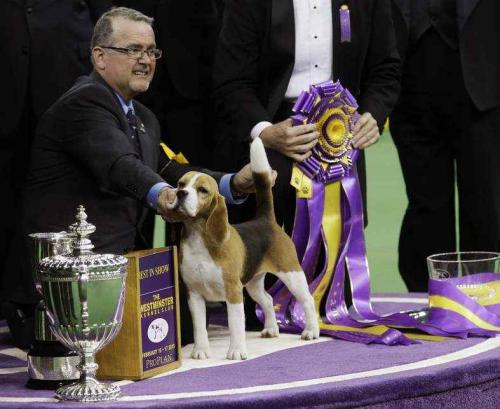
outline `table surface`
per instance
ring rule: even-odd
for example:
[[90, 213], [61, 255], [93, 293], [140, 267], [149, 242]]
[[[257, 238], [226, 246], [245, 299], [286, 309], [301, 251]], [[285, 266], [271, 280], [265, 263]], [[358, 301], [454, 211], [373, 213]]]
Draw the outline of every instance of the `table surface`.
[[[349, 402], [355, 401], [357, 405], [368, 405], [383, 401], [428, 395], [479, 384], [500, 380], [500, 337], [488, 338], [455, 339], [439, 342], [425, 342], [408, 346], [363, 345], [324, 337], [314, 341], [302, 341], [298, 335], [280, 334], [279, 338], [263, 339], [258, 332], [247, 332], [249, 359], [245, 361], [228, 361], [225, 357], [230, 338], [226, 327], [210, 326], [211, 358], [206, 360], [194, 360], [189, 357], [193, 345], [184, 346], [182, 368], [140, 382], [118, 381], [124, 395], [116, 402], [81, 405], [87, 408], [116, 407], [125, 408], [145, 407], [168, 408], [248, 407], [257, 408], [284, 407], [282, 408], [322, 406], [328, 403], [330, 407], [347, 407]], [[53, 408], [61, 406], [50, 391], [37, 391], [26, 389], [26, 353], [8, 345], [8, 330], [3, 322], [0, 326], [0, 407], [14, 407]], [[425, 294], [378, 294], [372, 299], [378, 310], [417, 308], [426, 305]]]

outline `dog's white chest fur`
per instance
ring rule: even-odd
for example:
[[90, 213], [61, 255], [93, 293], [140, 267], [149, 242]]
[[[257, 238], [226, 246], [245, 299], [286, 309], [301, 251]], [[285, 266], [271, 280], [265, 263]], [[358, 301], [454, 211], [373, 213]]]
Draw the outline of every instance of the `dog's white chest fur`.
[[221, 267], [215, 264], [209, 253], [199, 232], [195, 230], [189, 232], [187, 236], [181, 243], [182, 260], [181, 267], [181, 275], [187, 286], [201, 295], [208, 301], [223, 301], [226, 299]]

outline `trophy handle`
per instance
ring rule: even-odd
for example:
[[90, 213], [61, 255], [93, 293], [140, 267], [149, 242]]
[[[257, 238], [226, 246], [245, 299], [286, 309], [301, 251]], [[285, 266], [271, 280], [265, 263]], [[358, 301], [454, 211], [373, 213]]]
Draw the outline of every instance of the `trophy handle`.
[[87, 290], [89, 278], [88, 269], [86, 266], [76, 267], [79, 275], [78, 282], [78, 290], [80, 303], [82, 324], [82, 332], [87, 339], [90, 332], [90, 328], [88, 324], [89, 313], [88, 312], [88, 301]]

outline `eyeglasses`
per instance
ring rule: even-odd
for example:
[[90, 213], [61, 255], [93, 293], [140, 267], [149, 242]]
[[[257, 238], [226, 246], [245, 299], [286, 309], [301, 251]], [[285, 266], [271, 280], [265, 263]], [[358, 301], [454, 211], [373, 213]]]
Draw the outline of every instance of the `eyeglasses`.
[[100, 48], [106, 49], [110, 49], [117, 52], [125, 54], [131, 58], [135, 59], [139, 59], [143, 58], [144, 54], [147, 54], [150, 59], [156, 60], [161, 58], [162, 54], [162, 50], [156, 48], [152, 49], [142, 50], [144, 49], [130, 48], [126, 48], [107, 46], [100, 46]]

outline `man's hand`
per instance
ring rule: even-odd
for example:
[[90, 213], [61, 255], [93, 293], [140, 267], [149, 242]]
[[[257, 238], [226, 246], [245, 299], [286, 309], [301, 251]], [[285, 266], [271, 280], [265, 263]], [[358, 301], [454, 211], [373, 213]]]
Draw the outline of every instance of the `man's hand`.
[[[242, 194], [246, 194], [255, 192], [255, 188], [250, 164], [247, 164], [237, 173], [233, 176], [232, 181], [232, 190], [234, 189], [237, 193]], [[277, 172], [272, 169], [272, 185], [274, 186], [275, 181], [277, 176]]]
[[275, 124], [266, 128], [261, 132], [260, 136], [265, 146], [273, 149], [292, 159], [297, 162], [301, 162], [308, 158], [311, 154], [311, 150], [317, 142], [320, 133], [316, 131], [316, 125], [312, 124], [293, 126], [291, 118]]
[[167, 210], [171, 210], [175, 205], [176, 201], [176, 195], [177, 189], [166, 187], [160, 191], [159, 196], [158, 194], [157, 209], [158, 213], [163, 215]]
[[353, 130], [353, 134], [352, 145], [356, 148], [363, 149], [377, 142], [380, 137], [380, 134], [377, 122], [369, 112], [365, 112], [367, 113], [362, 114], [356, 123]]

